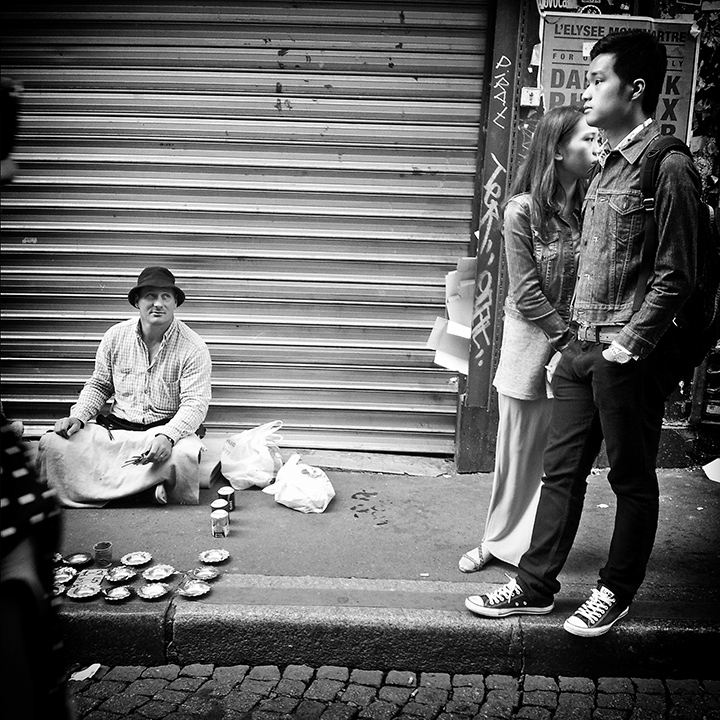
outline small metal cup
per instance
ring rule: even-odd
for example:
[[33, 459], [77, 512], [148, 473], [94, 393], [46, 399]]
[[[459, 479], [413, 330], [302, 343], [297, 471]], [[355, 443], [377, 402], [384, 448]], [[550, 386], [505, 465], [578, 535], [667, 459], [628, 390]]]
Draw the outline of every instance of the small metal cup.
[[235, 503], [235, 489], [231, 486], [224, 486], [218, 489], [218, 497], [227, 501], [229, 506], [226, 510], [230, 511], [234, 510], [236, 506]]
[[95, 562], [100, 567], [109, 567], [112, 563], [112, 542], [108, 541], [100, 541], [93, 546]]
[[229, 511], [229, 504], [227, 500], [220, 498], [211, 501], [211, 511], [222, 510]]
[[211, 521], [212, 533], [214, 537], [227, 537], [229, 534], [229, 515], [227, 511], [223, 510], [216, 510], [211, 513]]

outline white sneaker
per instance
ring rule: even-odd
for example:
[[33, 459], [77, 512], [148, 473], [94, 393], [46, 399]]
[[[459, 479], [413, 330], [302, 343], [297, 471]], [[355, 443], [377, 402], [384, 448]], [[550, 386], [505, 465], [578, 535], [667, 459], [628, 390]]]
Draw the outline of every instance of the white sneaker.
[[588, 637], [593, 637], [601, 635], [609, 631], [614, 624], [628, 613], [630, 607], [619, 603], [614, 593], [602, 584], [593, 590], [589, 599], [571, 616], [564, 622], [564, 629], [568, 632], [577, 636]]

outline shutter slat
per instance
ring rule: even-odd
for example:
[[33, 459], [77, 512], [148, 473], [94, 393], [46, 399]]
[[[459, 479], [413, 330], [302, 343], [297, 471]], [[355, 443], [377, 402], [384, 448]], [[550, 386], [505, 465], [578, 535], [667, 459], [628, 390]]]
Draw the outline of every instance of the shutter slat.
[[[192, 92], [233, 94], [233, 110], [247, 111], [256, 106], [266, 108], [268, 96], [292, 103], [293, 110], [298, 110], [298, 101], [308, 102], [321, 91], [328, 101], [340, 96], [347, 98], [346, 102], [363, 98], [380, 98], [391, 106], [399, 102], [398, 98], [439, 102], [445, 99], [454, 103], [462, 98], [467, 101], [480, 99], [482, 89], [477, 76], [470, 74], [466, 77], [445, 77], [402, 74], [387, 77], [369, 74], [339, 76], [325, 73], [297, 74], [279, 81], [277, 73], [239, 72], [187, 72], [169, 71], [160, 77], [157, 71], [106, 70], [99, 79], [97, 69], [60, 71], [56, 66], [51, 68], [36, 68], [26, 65], [16, 65], [13, 72], [22, 74], [26, 90], [25, 100], [29, 108], [49, 104], [55, 95], [69, 107], [80, 102], [84, 88], [93, 91], [86, 94], [94, 101], [100, 99], [104, 90], [122, 94], [128, 91], [147, 93], [141, 101], [152, 104], [155, 91], [175, 88], [192, 102]], [[66, 91], [52, 94], [36, 94], [32, 90], [35, 86], [49, 86]], [[226, 99], [219, 96], [217, 102], [227, 104]], [[164, 102], [172, 102], [170, 96]]]

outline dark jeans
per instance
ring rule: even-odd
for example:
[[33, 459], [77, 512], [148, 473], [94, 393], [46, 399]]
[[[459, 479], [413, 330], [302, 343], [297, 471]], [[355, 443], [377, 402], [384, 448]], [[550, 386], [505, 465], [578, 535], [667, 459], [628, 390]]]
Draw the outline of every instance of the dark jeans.
[[575, 341], [564, 352], [553, 379], [554, 404], [548, 444], [544, 457], [545, 474], [530, 547], [520, 560], [518, 578], [521, 586], [532, 596], [547, 599], [559, 591], [558, 575], [565, 563], [578, 530], [589, 474], [604, 437], [610, 467], [608, 480], [616, 497], [615, 523], [607, 562], [600, 572], [600, 581], [617, 595], [620, 601], [630, 603], [642, 582], [653, 545], [658, 521], [659, 491], [655, 465], [658, 451], [665, 401], [681, 379], [682, 373], [676, 330], [672, 326], [649, 357], [622, 365], [605, 360], [601, 354], [606, 345]]

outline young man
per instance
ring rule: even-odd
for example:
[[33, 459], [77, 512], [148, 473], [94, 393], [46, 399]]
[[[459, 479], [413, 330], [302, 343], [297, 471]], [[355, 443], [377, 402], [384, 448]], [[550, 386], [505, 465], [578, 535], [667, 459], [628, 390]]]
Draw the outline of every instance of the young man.
[[556, 580], [570, 552], [580, 521], [588, 476], [604, 438], [610, 467], [607, 478], [618, 502], [608, 559], [588, 600], [563, 624], [571, 634], [590, 637], [606, 633], [627, 611], [643, 580], [654, 541], [658, 521], [659, 491], [655, 466], [666, 399], [683, 376], [683, 337], [673, 321], [693, 287], [696, 267], [697, 215], [701, 180], [689, 158], [680, 151], [670, 153], [661, 164], [655, 190], [658, 245], [652, 273], [639, 311], [633, 312], [634, 295], [639, 279], [645, 220], [640, 188], [640, 168], [643, 155], [660, 128], [652, 118], [666, 72], [666, 50], [649, 32], [636, 30], [606, 36], [593, 47], [583, 100], [587, 123], [601, 129], [605, 140], [599, 158], [600, 168], [586, 195], [577, 288], [571, 316], [578, 336], [563, 353], [553, 379], [554, 402], [549, 442], [544, 458], [545, 474], [530, 547], [519, 562], [517, 577], [495, 592], [467, 598], [465, 607], [483, 617], [550, 613], [561, 584]]
[[[56, 490], [63, 505], [74, 507], [101, 507], [109, 501], [154, 488], [155, 500], [159, 503], [197, 504], [199, 500], [198, 470], [202, 445], [196, 433], [206, 415], [211, 395], [211, 358], [205, 342], [184, 323], [174, 317], [175, 309], [185, 301], [185, 293], [176, 285], [174, 275], [164, 267], [148, 267], [141, 272], [136, 286], [129, 291], [128, 300], [139, 312], [139, 316], [114, 325], [105, 334], [97, 351], [94, 371], [68, 416], [57, 421], [54, 430], [41, 438], [38, 455], [38, 471], [41, 480]], [[109, 415], [98, 414], [111, 397], [114, 401]]]

